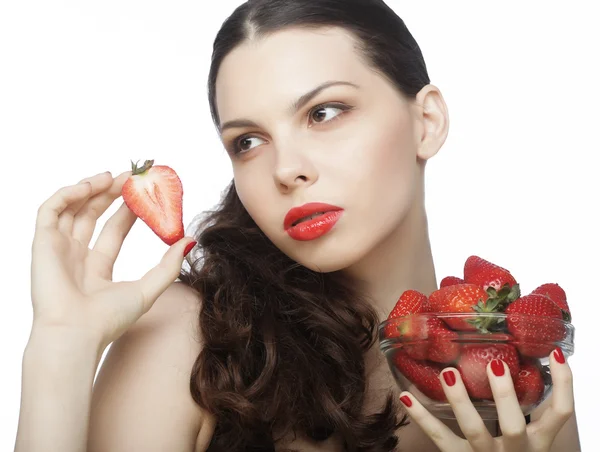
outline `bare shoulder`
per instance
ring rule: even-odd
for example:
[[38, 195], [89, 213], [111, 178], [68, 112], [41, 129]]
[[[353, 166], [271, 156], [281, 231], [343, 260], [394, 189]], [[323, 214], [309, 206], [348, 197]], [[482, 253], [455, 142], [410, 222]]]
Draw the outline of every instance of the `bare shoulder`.
[[88, 451], [93, 452], [142, 450], [146, 452], [172, 450], [183, 451], [198, 451], [205, 450], [212, 436], [213, 424], [211, 416], [200, 409], [190, 394], [190, 374], [195, 361], [202, 348], [201, 334], [198, 328], [198, 317], [202, 299], [195, 290], [180, 282], [175, 282], [160, 296], [150, 310], [145, 314], [124, 334], [109, 347], [94, 384], [91, 411]]

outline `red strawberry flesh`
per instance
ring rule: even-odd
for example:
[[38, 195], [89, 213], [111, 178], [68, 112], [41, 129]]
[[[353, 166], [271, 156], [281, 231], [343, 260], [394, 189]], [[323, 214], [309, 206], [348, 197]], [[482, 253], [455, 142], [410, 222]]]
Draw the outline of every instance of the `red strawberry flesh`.
[[143, 166], [139, 168], [132, 161], [132, 174], [125, 183], [122, 190], [122, 196], [125, 203], [130, 210], [153, 230], [166, 244], [171, 245], [184, 237], [184, 229], [182, 219], [182, 203], [183, 189], [180, 179], [172, 168], [162, 165], [153, 166], [153, 160], [147, 160]]

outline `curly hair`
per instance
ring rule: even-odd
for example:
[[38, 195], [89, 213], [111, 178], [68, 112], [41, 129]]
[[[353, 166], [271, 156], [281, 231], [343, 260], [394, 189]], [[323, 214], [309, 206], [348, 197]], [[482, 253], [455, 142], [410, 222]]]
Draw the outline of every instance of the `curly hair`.
[[[201, 255], [179, 274], [179, 280], [200, 292], [203, 300], [199, 316], [203, 347], [192, 369], [190, 388], [195, 402], [215, 416], [217, 423], [209, 451], [273, 451], [278, 440], [288, 434], [303, 434], [315, 440], [325, 440], [333, 434], [339, 435], [347, 451], [391, 452], [398, 444], [396, 430], [408, 423], [406, 414], [398, 420], [399, 410], [390, 391], [385, 404], [377, 413], [364, 413], [366, 388], [365, 353], [375, 344], [379, 318], [373, 307], [342, 272], [318, 273], [298, 264], [278, 249], [257, 226], [242, 204], [232, 181], [217, 208], [208, 212], [195, 233]], [[313, 28], [323, 26], [341, 26], [355, 37], [359, 55], [407, 96], [413, 98], [429, 80], [421, 51], [402, 20], [381, 0], [250, 0], [236, 9], [223, 24], [215, 39], [208, 83], [209, 102], [215, 126], [219, 124], [215, 88], [217, 74], [223, 58], [240, 43], [292, 26]]]

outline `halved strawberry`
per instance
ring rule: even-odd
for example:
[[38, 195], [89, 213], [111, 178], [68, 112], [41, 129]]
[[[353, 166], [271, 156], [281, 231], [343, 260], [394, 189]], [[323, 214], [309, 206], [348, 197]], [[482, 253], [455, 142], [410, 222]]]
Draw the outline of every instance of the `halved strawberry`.
[[132, 174], [122, 187], [122, 196], [125, 203], [130, 210], [147, 224], [159, 238], [168, 245], [172, 245], [184, 237], [184, 228], [182, 218], [182, 204], [183, 190], [181, 181], [175, 171], [167, 166], [153, 166], [155, 160], [146, 160], [143, 166], [138, 168], [136, 163], [132, 162]]
[[555, 283], [546, 283], [536, 288], [531, 294], [537, 294], [544, 295], [552, 300], [562, 311], [564, 321], [571, 322], [571, 315], [569, 306], [568, 306], [566, 293], [562, 287]]
[[505, 312], [507, 316], [506, 320], [508, 329], [515, 338], [515, 344], [522, 355], [539, 358], [548, 356], [556, 346], [554, 343], [563, 339], [566, 333], [564, 326], [561, 322], [563, 318], [561, 310], [554, 302], [544, 295], [530, 294], [520, 298], [509, 305]]
[[452, 276], [447, 276], [441, 280], [440, 284], [440, 288], [458, 284], [464, 284], [465, 282], [464, 280], [458, 277]]
[[494, 400], [486, 370], [487, 364], [494, 359], [500, 359], [507, 363], [511, 377], [515, 381], [520, 369], [519, 360], [519, 356], [516, 349], [512, 345], [506, 344], [464, 344], [461, 353], [457, 366], [469, 395], [474, 398]]
[[537, 403], [543, 395], [545, 387], [541, 372], [538, 367], [533, 362], [530, 361], [520, 364], [520, 370], [514, 383], [515, 390], [519, 404], [525, 406]]
[[417, 361], [412, 359], [402, 351], [398, 350], [394, 354], [392, 361], [396, 368], [424, 394], [431, 399], [439, 401], [447, 401], [439, 376], [444, 367], [440, 364], [433, 363], [425, 361]]

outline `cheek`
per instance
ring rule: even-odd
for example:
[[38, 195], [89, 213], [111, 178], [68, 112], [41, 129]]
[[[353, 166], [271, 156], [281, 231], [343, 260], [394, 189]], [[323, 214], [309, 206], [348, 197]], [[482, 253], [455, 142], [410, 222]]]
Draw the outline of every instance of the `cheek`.
[[256, 174], [251, 171], [241, 170], [234, 169], [234, 180], [238, 197], [250, 216], [260, 228], [264, 231], [266, 227], [273, 223], [273, 217], [275, 203], [274, 197], [274, 187], [269, 185], [270, 180], [264, 175]]
[[355, 169], [360, 171], [356, 176], [357, 188], [362, 194], [365, 202], [376, 203], [390, 201], [390, 203], [397, 202], [399, 196], [406, 196], [414, 182], [414, 178], [418, 171], [418, 164], [414, 147], [408, 131], [390, 125], [387, 133], [382, 134], [380, 129], [378, 134], [372, 134], [373, 139], [367, 145], [361, 155], [360, 164], [356, 165]]

